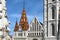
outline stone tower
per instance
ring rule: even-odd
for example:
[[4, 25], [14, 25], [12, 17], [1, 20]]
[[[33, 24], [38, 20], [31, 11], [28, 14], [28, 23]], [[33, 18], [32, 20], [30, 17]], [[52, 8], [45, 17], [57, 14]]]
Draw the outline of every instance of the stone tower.
[[23, 6], [22, 15], [20, 19], [19, 26], [16, 20], [16, 23], [14, 31], [13, 40], [27, 40], [28, 31], [29, 27], [27, 18], [26, 14], [25, 5], [25, 0], [23, 0]]
[[29, 27], [27, 18], [25, 8], [25, 0], [23, 2], [23, 8], [22, 15], [20, 20], [20, 24], [19, 25], [21, 26], [22, 30], [28, 30]]
[[59, 13], [60, 7], [59, 3], [60, 5], [60, 0], [44, 0], [44, 22], [45, 34], [45, 40], [57, 40], [58, 38], [58, 36], [60, 28], [59, 29], [60, 24], [59, 19], [60, 21], [59, 15], [60, 17]]
[[9, 23], [7, 15], [6, 2], [6, 0], [0, 0], [0, 40], [3, 40], [9, 32], [10, 31], [9, 28]]

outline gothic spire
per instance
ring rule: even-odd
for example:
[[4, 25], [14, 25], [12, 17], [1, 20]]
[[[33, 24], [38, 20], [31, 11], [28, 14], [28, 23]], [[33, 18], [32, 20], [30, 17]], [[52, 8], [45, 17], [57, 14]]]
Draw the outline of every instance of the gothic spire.
[[22, 30], [26, 31], [26, 29], [27, 31], [29, 27], [27, 18], [25, 8], [25, 0], [23, 2], [23, 6], [22, 15], [20, 20], [20, 24], [19, 25], [21, 26]]
[[16, 22], [14, 30], [15, 31], [19, 30], [19, 26], [17, 20], [16, 21]]

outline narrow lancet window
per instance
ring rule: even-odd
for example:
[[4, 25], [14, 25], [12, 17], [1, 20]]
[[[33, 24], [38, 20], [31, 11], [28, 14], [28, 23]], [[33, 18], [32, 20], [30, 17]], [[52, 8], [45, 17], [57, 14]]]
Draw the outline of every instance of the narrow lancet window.
[[54, 19], [55, 15], [55, 8], [56, 8], [53, 4], [52, 11], [52, 19]]
[[53, 23], [52, 26], [52, 36], [55, 36], [55, 27]]
[[58, 19], [58, 36], [60, 33], [60, 9], [59, 7]]

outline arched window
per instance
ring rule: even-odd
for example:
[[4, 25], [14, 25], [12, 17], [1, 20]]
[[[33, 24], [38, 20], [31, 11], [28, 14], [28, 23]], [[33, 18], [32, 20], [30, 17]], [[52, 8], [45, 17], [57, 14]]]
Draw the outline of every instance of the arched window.
[[35, 40], [39, 40], [37, 39], [32, 39]]
[[59, 19], [58, 22], [58, 33], [60, 33], [60, 9], [59, 7], [58, 19]]
[[56, 8], [53, 4], [52, 9], [52, 19], [54, 19], [55, 14], [55, 10]]
[[59, 9], [59, 13], [58, 14], [59, 16], [58, 16], [60, 20], [60, 7]]
[[55, 27], [53, 23], [52, 26], [52, 35], [55, 36]]
[[0, 19], [2, 19], [2, 15], [0, 15]]
[[54, 1], [56, 0], [51, 0]]

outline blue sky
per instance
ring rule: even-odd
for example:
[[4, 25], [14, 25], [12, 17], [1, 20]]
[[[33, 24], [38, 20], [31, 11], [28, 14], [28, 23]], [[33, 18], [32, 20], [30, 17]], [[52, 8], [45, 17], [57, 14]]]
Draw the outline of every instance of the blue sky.
[[[10, 27], [9, 25], [11, 32], [10, 30], [10, 35], [14, 34], [13, 33], [13, 32], [15, 25], [16, 19], [17, 17], [18, 24], [20, 22], [20, 18], [22, 13], [23, 5], [23, 0], [6, 0], [7, 11], [9, 22], [10, 20]], [[25, 0], [25, 4], [26, 14], [28, 19], [29, 25], [30, 23], [34, 17], [35, 15], [39, 20], [40, 21], [43, 23], [43, 0]]]

